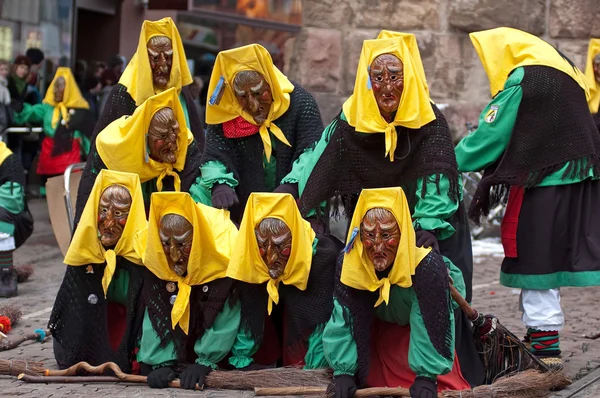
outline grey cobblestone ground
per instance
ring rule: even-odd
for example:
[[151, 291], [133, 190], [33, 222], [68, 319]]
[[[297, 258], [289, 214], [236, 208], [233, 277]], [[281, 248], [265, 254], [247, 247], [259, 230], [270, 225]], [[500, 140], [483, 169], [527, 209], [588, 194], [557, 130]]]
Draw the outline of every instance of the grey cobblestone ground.
[[[45, 200], [30, 203], [36, 223], [34, 235], [15, 255], [17, 264], [33, 264], [36, 273], [31, 280], [19, 286], [19, 296], [11, 299], [0, 299], [0, 305], [8, 302], [20, 305], [25, 315], [22, 323], [8, 334], [11, 338], [46, 326], [55, 295], [62, 280], [64, 270], [61, 254], [56, 244], [49, 221]], [[562, 290], [562, 301], [566, 317], [566, 324], [561, 343], [567, 372], [575, 379], [583, 377], [600, 366], [600, 340], [589, 340], [583, 336], [600, 332], [600, 311], [598, 307], [600, 295], [600, 287], [579, 289], [567, 288]], [[60, 384], [27, 384], [6, 376], [0, 376], [0, 397], [43, 397], [183, 397], [188, 396], [217, 398], [226, 397], [251, 397], [253, 393], [234, 391], [214, 391], [192, 392], [171, 389], [158, 391], [151, 390], [143, 386], [116, 384]], [[498, 282], [499, 268], [502, 257], [500, 253], [490, 253], [489, 247], [481, 254], [486, 245], [477, 243], [475, 248], [476, 258], [474, 281], [474, 307], [486, 313], [493, 313], [511, 330], [521, 337], [525, 331], [521, 323], [518, 308], [518, 291], [500, 286]], [[24, 359], [44, 362], [48, 368], [55, 368], [51, 341], [42, 344], [27, 342], [15, 349], [0, 353], [0, 359]], [[600, 397], [600, 387], [592, 386], [576, 397]]]

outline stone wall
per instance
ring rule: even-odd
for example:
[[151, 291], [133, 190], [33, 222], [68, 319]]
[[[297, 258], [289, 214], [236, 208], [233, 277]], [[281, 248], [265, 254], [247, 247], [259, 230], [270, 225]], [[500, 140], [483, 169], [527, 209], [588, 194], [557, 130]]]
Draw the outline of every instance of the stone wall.
[[375, 38], [381, 29], [385, 29], [416, 33], [432, 97], [435, 102], [450, 104], [445, 112], [454, 134], [461, 136], [465, 131], [464, 122], [477, 122], [479, 113], [485, 104], [490, 100], [489, 83], [468, 36], [469, 32], [503, 26], [515, 27], [540, 36], [557, 47], [580, 67], [584, 68], [589, 37], [600, 37], [600, 0], [303, 0], [303, 28], [297, 37], [288, 43], [290, 57], [286, 63], [286, 74], [312, 92], [319, 104], [324, 121], [328, 123], [339, 111], [344, 100], [352, 93], [357, 65], [363, 40]]

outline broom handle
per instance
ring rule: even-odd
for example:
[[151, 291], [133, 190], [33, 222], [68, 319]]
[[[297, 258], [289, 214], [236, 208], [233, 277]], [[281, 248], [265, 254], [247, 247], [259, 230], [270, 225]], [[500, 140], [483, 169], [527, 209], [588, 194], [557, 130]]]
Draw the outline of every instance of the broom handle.
[[471, 321], [474, 321], [478, 316], [478, 312], [471, 307], [468, 303], [461, 295], [454, 286], [452, 283], [449, 284], [451, 295], [454, 300]]
[[[276, 388], [254, 388], [255, 396], [264, 396], [317, 395], [322, 395], [326, 393], [327, 387], [280, 387]], [[354, 395], [354, 397], [364, 397], [387, 396], [411, 397], [409, 389], [403, 388], [375, 387], [370, 388], [358, 389]], [[442, 396], [440, 393], [438, 396]]]
[[[127, 375], [129, 377], [105, 376], [39, 376], [24, 374], [20, 374], [17, 379], [31, 383], [117, 383], [121, 382], [134, 383], [146, 383], [147, 379], [145, 376]], [[180, 380], [174, 380], [168, 383], [170, 388], [181, 388]], [[201, 387], [196, 386], [196, 390], [202, 390]]]
[[[10, 350], [15, 348], [24, 342], [30, 340], [36, 340], [41, 336], [37, 333], [31, 333], [22, 336], [16, 339], [8, 341], [5, 343], [0, 343], [0, 351]], [[46, 336], [50, 336], [51, 332], [48, 328], [44, 331]]]

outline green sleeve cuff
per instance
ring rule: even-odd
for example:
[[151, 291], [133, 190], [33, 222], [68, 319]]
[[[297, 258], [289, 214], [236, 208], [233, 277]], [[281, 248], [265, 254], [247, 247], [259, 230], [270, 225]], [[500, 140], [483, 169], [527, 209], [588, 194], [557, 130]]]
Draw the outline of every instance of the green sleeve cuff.
[[221, 361], [230, 351], [238, 333], [241, 315], [241, 304], [237, 303], [231, 308], [229, 301], [217, 316], [212, 326], [206, 330], [201, 338], [194, 344], [194, 350], [198, 357], [196, 363], [204, 365], [215, 369], [217, 363]]
[[455, 229], [447, 220], [457, 211], [459, 203], [454, 201], [449, 197], [450, 183], [448, 177], [444, 175], [439, 175], [439, 182], [435, 184], [436, 176], [432, 175], [427, 177], [426, 189], [424, 197], [422, 194], [423, 184], [423, 179], [419, 178], [416, 183], [417, 187], [415, 195], [418, 199], [412, 215], [414, 227], [429, 231], [434, 231], [438, 240], [443, 240], [448, 238], [455, 233]]
[[212, 206], [211, 189], [207, 189], [202, 183], [202, 177], [197, 177], [195, 182], [191, 186], [189, 190], [189, 194], [196, 203], [201, 203], [208, 206]]
[[[345, 308], [334, 298], [334, 305], [332, 314], [324, 330], [322, 340], [324, 356], [332, 369], [334, 370], [334, 375], [353, 375], [357, 372], [358, 366], [358, 358], [357, 347], [351, 331], [351, 325], [347, 324], [344, 315]], [[350, 323], [353, 320], [349, 319]]]
[[226, 184], [233, 188], [237, 187], [238, 181], [234, 177], [233, 172], [228, 172], [226, 167], [219, 161], [209, 161], [204, 164], [200, 167], [201, 172], [201, 176], [200, 183], [205, 189], [211, 191], [214, 184]]
[[292, 169], [289, 174], [282, 179], [281, 184], [288, 183], [299, 183], [302, 177], [302, 173], [304, 168], [306, 164], [311, 163], [311, 157], [315, 149], [312, 146], [305, 149], [301, 155], [293, 162]]
[[0, 222], [0, 232], [3, 233], [10, 234], [8, 235], [14, 236], [14, 234], [15, 226], [12, 224], [7, 222], [1, 221]]
[[237, 369], [240, 369], [250, 365], [254, 362], [253, 358], [245, 356], [231, 356], [229, 359], [230, 366], [231, 365]]
[[152, 370], [155, 370], [164, 367], [171, 367], [175, 365], [176, 365], [177, 362], [175, 361], [169, 361], [156, 365], [152, 365]]
[[324, 354], [323, 347], [323, 334], [324, 330], [326, 323], [318, 325], [308, 338], [308, 349], [305, 355], [305, 363], [304, 370], [314, 369], [327, 368], [328, 364]]
[[231, 350], [232, 355], [229, 359], [229, 363], [237, 369], [245, 367], [253, 363], [254, 359], [252, 357], [258, 350], [259, 346], [255, 343], [250, 334], [245, 328], [239, 327], [235, 341]]
[[200, 365], [202, 365], [210, 368], [214, 370], [218, 369], [217, 368], [217, 365], [214, 363], [210, 361], [206, 360], [201, 360], [199, 357], [195, 362]]

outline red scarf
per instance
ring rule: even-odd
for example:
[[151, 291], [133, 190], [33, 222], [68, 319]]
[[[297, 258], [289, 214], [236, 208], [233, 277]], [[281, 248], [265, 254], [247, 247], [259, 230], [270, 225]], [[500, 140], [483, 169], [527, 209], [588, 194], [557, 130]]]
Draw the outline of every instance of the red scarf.
[[259, 127], [247, 121], [243, 117], [239, 116], [237, 118], [233, 119], [222, 124], [224, 136], [227, 138], [240, 138], [250, 136], [255, 134], [259, 132]]

